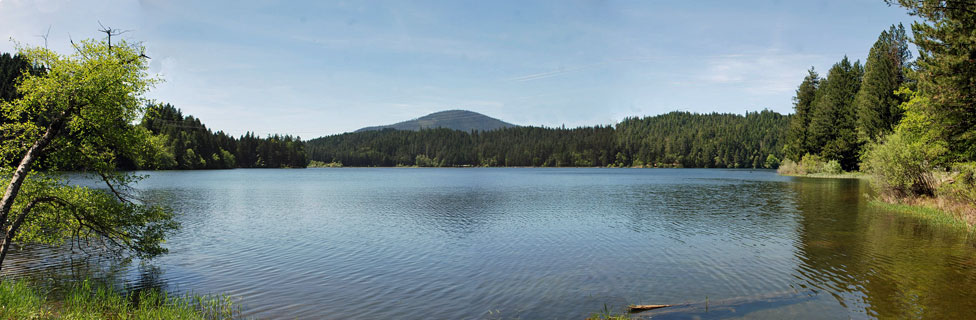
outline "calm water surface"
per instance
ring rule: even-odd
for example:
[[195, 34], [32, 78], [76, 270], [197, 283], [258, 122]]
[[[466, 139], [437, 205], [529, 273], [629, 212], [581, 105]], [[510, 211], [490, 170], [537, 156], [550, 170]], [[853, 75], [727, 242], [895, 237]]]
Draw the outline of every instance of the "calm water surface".
[[[976, 309], [976, 241], [964, 232], [868, 206], [869, 185], [856, 180], [788, 178], [769, 171], [698, 169], [360, 169], [356, 168], [155, 172], [137, 186], [144, 198], [176, 208], [183, 228], [168, 240], [169, 254], [151, 261], [124, 265], [98, 262], [100, 272], [126, 288], [157, 287], [167, 290], [228, 293], [246, 304], [245, 316], [257, 318], [474, 319], [482, 318], [580, 319], [607, 306], [619, 311], [628, 304], [678, 304], [682, 306], [639, 315], [658, 318], [943, 318], [972, 318]], [[72, 278], [90, 271], [92, 262], [66, 261], [50, 250], [35, 248], [15, 252], [4, 269], [6, 274]]]

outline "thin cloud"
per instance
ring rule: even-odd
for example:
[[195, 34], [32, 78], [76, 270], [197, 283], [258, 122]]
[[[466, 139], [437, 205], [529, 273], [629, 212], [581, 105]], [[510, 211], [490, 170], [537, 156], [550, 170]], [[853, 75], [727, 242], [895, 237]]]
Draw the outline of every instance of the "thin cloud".
[[584, 64], [568, 67], [561, 67], [554, 70], [520, 76], [507, 79], [508, 81], [523, 82], [544, 79], [553, 77], [569, 73], [572, 73], [599, 67], [628, 62], [636, 62], [651, 61], [657, 58], [643, 57], [639, 57], [635, 58], [625, 58], [609, 60], [591, 64]]

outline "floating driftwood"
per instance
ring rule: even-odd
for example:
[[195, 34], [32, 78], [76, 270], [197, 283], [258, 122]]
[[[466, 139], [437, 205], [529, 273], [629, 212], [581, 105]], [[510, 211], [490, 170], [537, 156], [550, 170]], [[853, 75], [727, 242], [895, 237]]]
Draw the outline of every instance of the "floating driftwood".
[[656, 309], [670, 307], [673, 305], [661, 304], [659, 305], [631, 305], [628, 307], [630, 312], [639, 312]]

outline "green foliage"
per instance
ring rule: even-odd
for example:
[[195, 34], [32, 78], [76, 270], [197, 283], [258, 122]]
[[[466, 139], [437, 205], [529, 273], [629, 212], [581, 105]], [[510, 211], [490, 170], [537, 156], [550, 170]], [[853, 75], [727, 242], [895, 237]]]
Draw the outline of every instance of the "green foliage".
[[629, 117], [616, 126], [617, 135], [621, 152], [635, 164], [642, 163], [648, 166], [661, 166], [719, 168], [759, 168], [770, 154], [781, 154], [790, 118], [768, 110], [759, 112], [749, 112], [744, 115], [728, 114], [697, 114], [685, 112], [672, 112], [667, 114], [639, 119]]
[[336, 162], [330, 162], [328, 163], [319, 161], [311, 160], [307, 167], [310, 168], [339, 168], [343, 167], [342, 163]]
[[918, 91], [925, 98], [924, 103], [917, 104], [917, 109], [932, 125], [926, 128], [927, 135], [945, 143], [949, 152], [939, 161], [940, 165], [948, 165], [954, 162], [976, 161], [976, 15], [975, 4], [971, 1], [899, 0], [889, 0], [890, 3], [896, 2], [908, 9], [909, 13], [925, 20], [913, 22], [914, 42], [919, 50], [919, 56], [916, 62], [918, 77]]
[[806, 76], [799, 86], [793, 99], [794, 107], [794, 114], [790, 121], [785, 149], [785, 157], [793, 159], [800, 159], [803, 155], [811, 152], [815, 148], [808, 139], [809, 134], [808, 132], [818, 88], [821, 80], [815, 70], [811, 67]]
[[807, 154], [802, 157], [800, 164], [800, 171], [806, 174], [813, 174], [820, 173], [824, 172], [825, 163], [821, 157], [817, 155]]
[[[199, 119], [188, 115], [184, 116], [180, 110], [169, 104], [153, 104], [148, 106], [146, 114], [140, 125], [147, 129], [154, 138], [162, 141], [153, 141], [154, 145], [161, 145], [157, 149], [165, 150], [150, 153], [146, 153], [135, 161], [138, 164], [149, 164], [139, 168], [158, 169], [217, 169], [267, 167], [271, 168], [288, 167], [305, 167], [308, 163], [305, 146], [299, 137], [273, 135], [266, 138], [260, 138], [249, 132], [238, 138], [232, 137], [221, 131], [213, 132], [201, 123]], [[177, 161], [169, 161], [170, 156]]]
[[966, 221], [956, 216], [952, 213], [941, 209], [934, 205], [914, 203], [910, 204], [895, 203], [876, 200], [868, 202], [870, 206], [881, 208], [890, 211], [898, 212], [911, 215], [941, 226], [945, 226], [963, 231], [970, 232], [974, 230]]
[[[110, 46], [105, 42], [86, 40], [76, 45], [73, 55], [61, 55], [45, 48], [33, 47], [20, 49], [20, 54], [34, 65], [43, 67], [44, 72], [23, 74], [17, 87], [20, 97], [0, 105], [6, 120], [0, 127], [0, 164], [19, 163], [18, 168], [0, 167], [0, 182], [7, 191], [0, 203], [0, 224], [4, 233], [0, 264], [11, 242], [59, 244], [69, 239], [96, 243], [120, 253], [127, 252], [147, 258], [165, 252], [161, 244], [166, 234], [177, 227], [170, 212], [164, 208], [144, 204], [132, 198], [128, 186], [140, 177], [115, 171], [122, 159], [132, 159], [147, 148], [147, 135], [131, 124], [141, 116], [145, 100], [142, 95], [158, 80], [147, 75], [148, 62], [141, 46], [120, 41]], [[84, 168], [88, 173], [104, 182], [108, 191], [69, 185], [57, 175], [34, 172], [32, 167], [39, 161], [46, 163], [47, 168]]]
[[831, 174], [839, 174], [843, 173], [843, 170], [841, 166], [837, 160], [829, 160], [828, 162], [823, 165], [823, 169], [822, 173]]
[[139, 56], [143, 48], [124, 42], [114, 44], [110, 52], [105, 42], [81, 41], [74, 55], [64, 56], [47, 49], [38, 47], [22, 48], [20, 54], [35, 65], [44, 66], [43, 74], [24, 74], [17, 90], [22, 96], [15, 100], [2, 103], [3, 116], [9, 121], [0, 127], [4, 139], [2, 148], [3, 164], [21, 159], [31, 145], [45, 133], [50, 125], [56, 124], [58, 133], [46, 158], [51, 167], [73, 166], [95, 170], [107, 170], [121, 157], [134, 156], [143, 142], [129, 124], [137, 120], [143, 110], [140, 106], [145, 100], [141, 97], [157, 80], [146, 73], [147, 61]]
[[173, 295], [155, 290], [147, 290], [123, 295], [105, 284], [95, 283], [87, 280], [69, 286], [64, 291], [63, 297], [53, 297], [43, 294], [24, 281], [5, 281], [0, 284], [0, 319], [228, 319], [239, 318], [241, 314], [241, 307], [226, 296]]
[[29, 286], [26, 282], [20, 281], [4, 281], [0, 283], [0, 319], [28, 319], [43, 318], [46, 314], [41, 310], [44, 306], [45, 299]]
[[164, 135], [154, 135], [148, 130], [139, 125], [136, 129], [146, 142], [143, 146], [139, 153], [141, 156], [137, 158], [136, 166], [140, 168], [151, 169], [166, 169], [175, 167], [177, 164], [173, 151], [167, 145], [167, 137]]
[[968, 205], [972, 207], [976, 207], [976, 162], [968, 162], [964, 163], [958, 163], [953, 166], [948, 180], [937, 187], [936, 194]]
[[895, 93], [905, 97], [906, 101], [900, 105], [903, 111], [903, 115], [902, 119], [896, 127], [894, 132], [902, 134], [903, 138], [926, 147], [922, 150], [924, 153], [923, 158], [927, 161], [941, 165], [950, 163], [949, 148], [948, 143], [940, 138], [939, 130], [935, 128], [938, 124], [934, 115], [926, 111], [927, 107], [930, 103], [930, 99], [916, 91], [904, 87]]
[[[0, 54], [0, 101], [11, 101], [22, 96], [17, 92], [16, 85], [23, 74], [38, 74], [44, 71], [40, 68], [34, 67], [30, 63], [23, 55], [12, 55], [8, 53]], [[4, 120], [1, 116], [0, 121]]]
[[932, 195], [934, 190], [934, 180], [931, 173], [933, 169], [928, 159], [926, 150], [929, 146], [917, 139], [912, 139], [912, 137], [904, 132], [897, 131], [878, 143], [869, 144], [863, 158], [862, 169], [873, 176], [873, 182], [879, 191], [897, 197], [908, 197], [922, 195]]
[[468, 166], [604, 167], [611, 166], [623, 167], [636, 166], [760, 168], [769, 155], [779, 154], [789, 118], [771, 111], [763, 111], [744, 114], [697, 114], [677, 112], [646, 118], [628, 118], [614, 127], [602, 126], [570, 129], [530, 127], [517, 127], [481, 132], [469, 132], [445, 129], [426, 129], [418, 131], [383, 130], [349, 133], [315, 139], [308, 142], [309, 158], [323, 162], [339, 162], [348, 166]]
[[432, 159], [425, 155], [421, 154], [422, 155], [417, 155], [415, 161], [415, 165], [419, 167], [440, 167], [444, 164], [436, 157]]
[[780, 160], [775, 155], [771, 154], [769, 154], [766, 159], [764, 163], [764, 168], [775, 169], [779, 167], [780, 165]]
[[900, 104], [905, 101], [894, 92], [907, 80], [905, 72], [909, 66], [911, 54], [908, 48], [908, 37], [903, 26], [899, 24], [896, 28], [893, 24], [888, 31], [883, 31], [871, 49], [865, 67], [864, 75], [861, 85], [854, 102], [857, 114], [857, 128], [859, 140], [863, 143], [875, 141], [884, 135], [892, 132], [893, 128], [900, 120], [902, 111]]
[[[168, 251], [161, 246], [166, 234], [179, 226], [173, 219], [172, 212], [163, 207], [137, 203], [122, 196], [123, 189], [116, 189], [119, 193], [85, 187], [69, 185], [59, 175], [37, 172], [28, 176], [21, 188], [22, 196], [14, 203], [11, 212], [23, 212], [32, 200], [48, 199], [34, 206], [26, 216], [14, 239], [21, 243], [37, 243], [57, 246], [68, 241], [74, 241], [78, 244], [94, 244], [107, 249], [113, 249], [122, 254], [121, 250], [129, 250], [141, 257], [151, 257]], [[122, 188], [141, 178], [121, 173], [104, 173], [102, 177], [114, 188]], [[8, 169], [0, 171], [0, 185], [8, 185], [12, 172]]]
[[810, 152], [828, 159], [837, 159], [846, 170], [856, 170], [859, 151], [855, 125], [856, 116], [853, 106], [854, 99], [860, 86], [863, 69], [858, 62], [853, 64], [845, 57], [842, 61], [834, 65], [830, 70], [826, 79], [820, 84], [811, 117], [807, 141], [814, 147]]
[[232, 168], [237, 166], [236, 158], [233, 154], [226, 150], [220, 148], [220, 155], [218, 158], [217, 154], [214, 154], [213, 157], [215, 161], [223, 160], [223, 166], [227, 168]]

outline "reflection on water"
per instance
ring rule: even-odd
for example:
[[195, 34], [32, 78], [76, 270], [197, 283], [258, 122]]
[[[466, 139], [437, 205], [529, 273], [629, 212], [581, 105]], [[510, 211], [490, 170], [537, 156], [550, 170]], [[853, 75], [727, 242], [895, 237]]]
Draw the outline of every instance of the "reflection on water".
[[619, 309], [630, 303], [664, 303], [682, 306], [643, 314], [656, 318], [907, 318], [965, 318], [976, 305], [976, 247], [968, 236], [866, 205], [867, 184], [854, 180], [782, 178], [769, 171], [669, 169], [344, 169], [155, 172], [138, 186], [147, 200], [176, 208], [183, 227], [168, 243], [171, 253], [151, 261], [64, 260], [57, 249], [29, 248], [11, 255], [3, 270], [6, 275], [46, 277], [53, 283], [92, 276], [116, 282], [120, 287], [226, 293], [243, 299], [248, 317], [266, 318], [580, 318], [609, 305]]
[[853, 180], [816, 180], [794, 184], [798, 207], [803, 214], [800, 222], [796, 255], [800, 262], [796, 269], [796, 275], [801, 285], [832, 295], [839, 305], [853, 312], [873, 317], [888, 318], [913, 318], [956, 319], [971, 318], [976, 305], [976, 253], [974, 239], [947, 227], [927, 224], [914, 218], [881, 211], [867, 205], [864, 194], [868, 192], [866, 183]]

